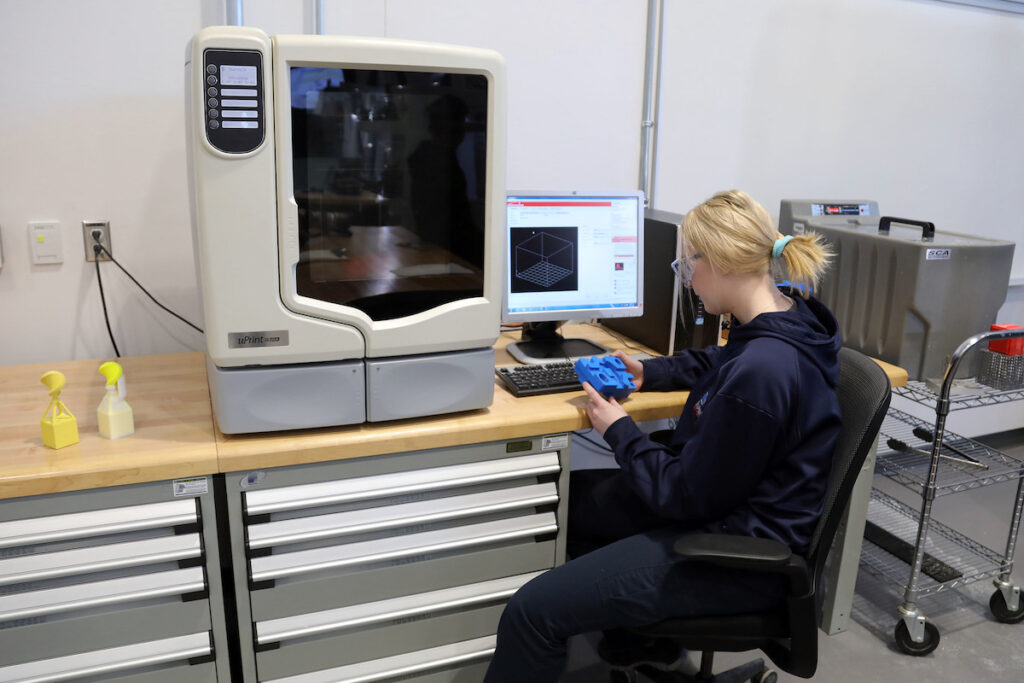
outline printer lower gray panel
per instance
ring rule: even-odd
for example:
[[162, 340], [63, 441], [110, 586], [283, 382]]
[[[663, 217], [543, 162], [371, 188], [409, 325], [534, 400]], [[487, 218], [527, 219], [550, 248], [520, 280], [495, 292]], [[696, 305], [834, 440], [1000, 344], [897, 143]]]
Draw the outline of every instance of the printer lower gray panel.
[[337, 426], [417, 417], [485, 408], [492, 403], [494, 388], [494, 352], [492, 347], [434, 354], [309, 364], [231, 368], [219, 368], [207, 357], [207, 373], [217, 426], [225, 435]]

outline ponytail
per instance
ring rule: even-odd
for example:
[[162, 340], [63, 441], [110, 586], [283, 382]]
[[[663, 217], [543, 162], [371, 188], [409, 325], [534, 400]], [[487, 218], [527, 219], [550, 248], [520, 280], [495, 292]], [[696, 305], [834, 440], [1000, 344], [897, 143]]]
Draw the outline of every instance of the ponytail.
[[801, 235], [785, 236], [777, 233], [777, 238], [769, 255], [771, 261], [773, 274], [780, 280], [788, 280], [791, 284], [791, 289], [797, 289], [804, 298], [817, 288], [833, 256], [832, 252], [822, 237], [816, 233], [809, 233]]

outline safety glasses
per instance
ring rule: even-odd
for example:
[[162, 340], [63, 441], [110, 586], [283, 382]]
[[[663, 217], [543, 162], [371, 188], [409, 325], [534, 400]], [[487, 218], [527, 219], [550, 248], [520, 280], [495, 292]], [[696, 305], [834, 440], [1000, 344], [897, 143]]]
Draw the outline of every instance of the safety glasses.
[[698, 252], [690, 256], [683, 256], [672, 261], [670, 265], [674, 273], [684, 287], [689, 287], [691, 283], [695, 267], [696, 260], [702, 258], [703, 254]]

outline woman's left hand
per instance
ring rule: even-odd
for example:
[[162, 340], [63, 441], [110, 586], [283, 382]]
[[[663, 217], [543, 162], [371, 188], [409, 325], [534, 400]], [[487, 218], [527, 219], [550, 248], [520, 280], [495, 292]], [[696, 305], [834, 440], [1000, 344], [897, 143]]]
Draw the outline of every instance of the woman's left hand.
[[608, 427], [620, 418], [627, 416], [625, 409], [619, 404], [614, 397], [606, 398], [602, 395], [587, 382], [583, 382], [582, 386], [588, 397], [588, 401], [585, 409], [594, 429], [603, 436]]

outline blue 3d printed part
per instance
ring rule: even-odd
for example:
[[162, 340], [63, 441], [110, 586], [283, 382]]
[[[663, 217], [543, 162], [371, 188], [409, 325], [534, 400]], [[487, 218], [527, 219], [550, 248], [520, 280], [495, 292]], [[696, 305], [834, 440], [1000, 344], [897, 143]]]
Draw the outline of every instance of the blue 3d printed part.
[[577, 360], [574, 368], [581, 382], [588, 382], [596, 390], [606, 397], [624, 398], [634, 391], [636, 387], [632, 380], [631, 374], [627, 371], [624, 363], [620, 358], [613, 356], [600, 357], [596, 356]]

